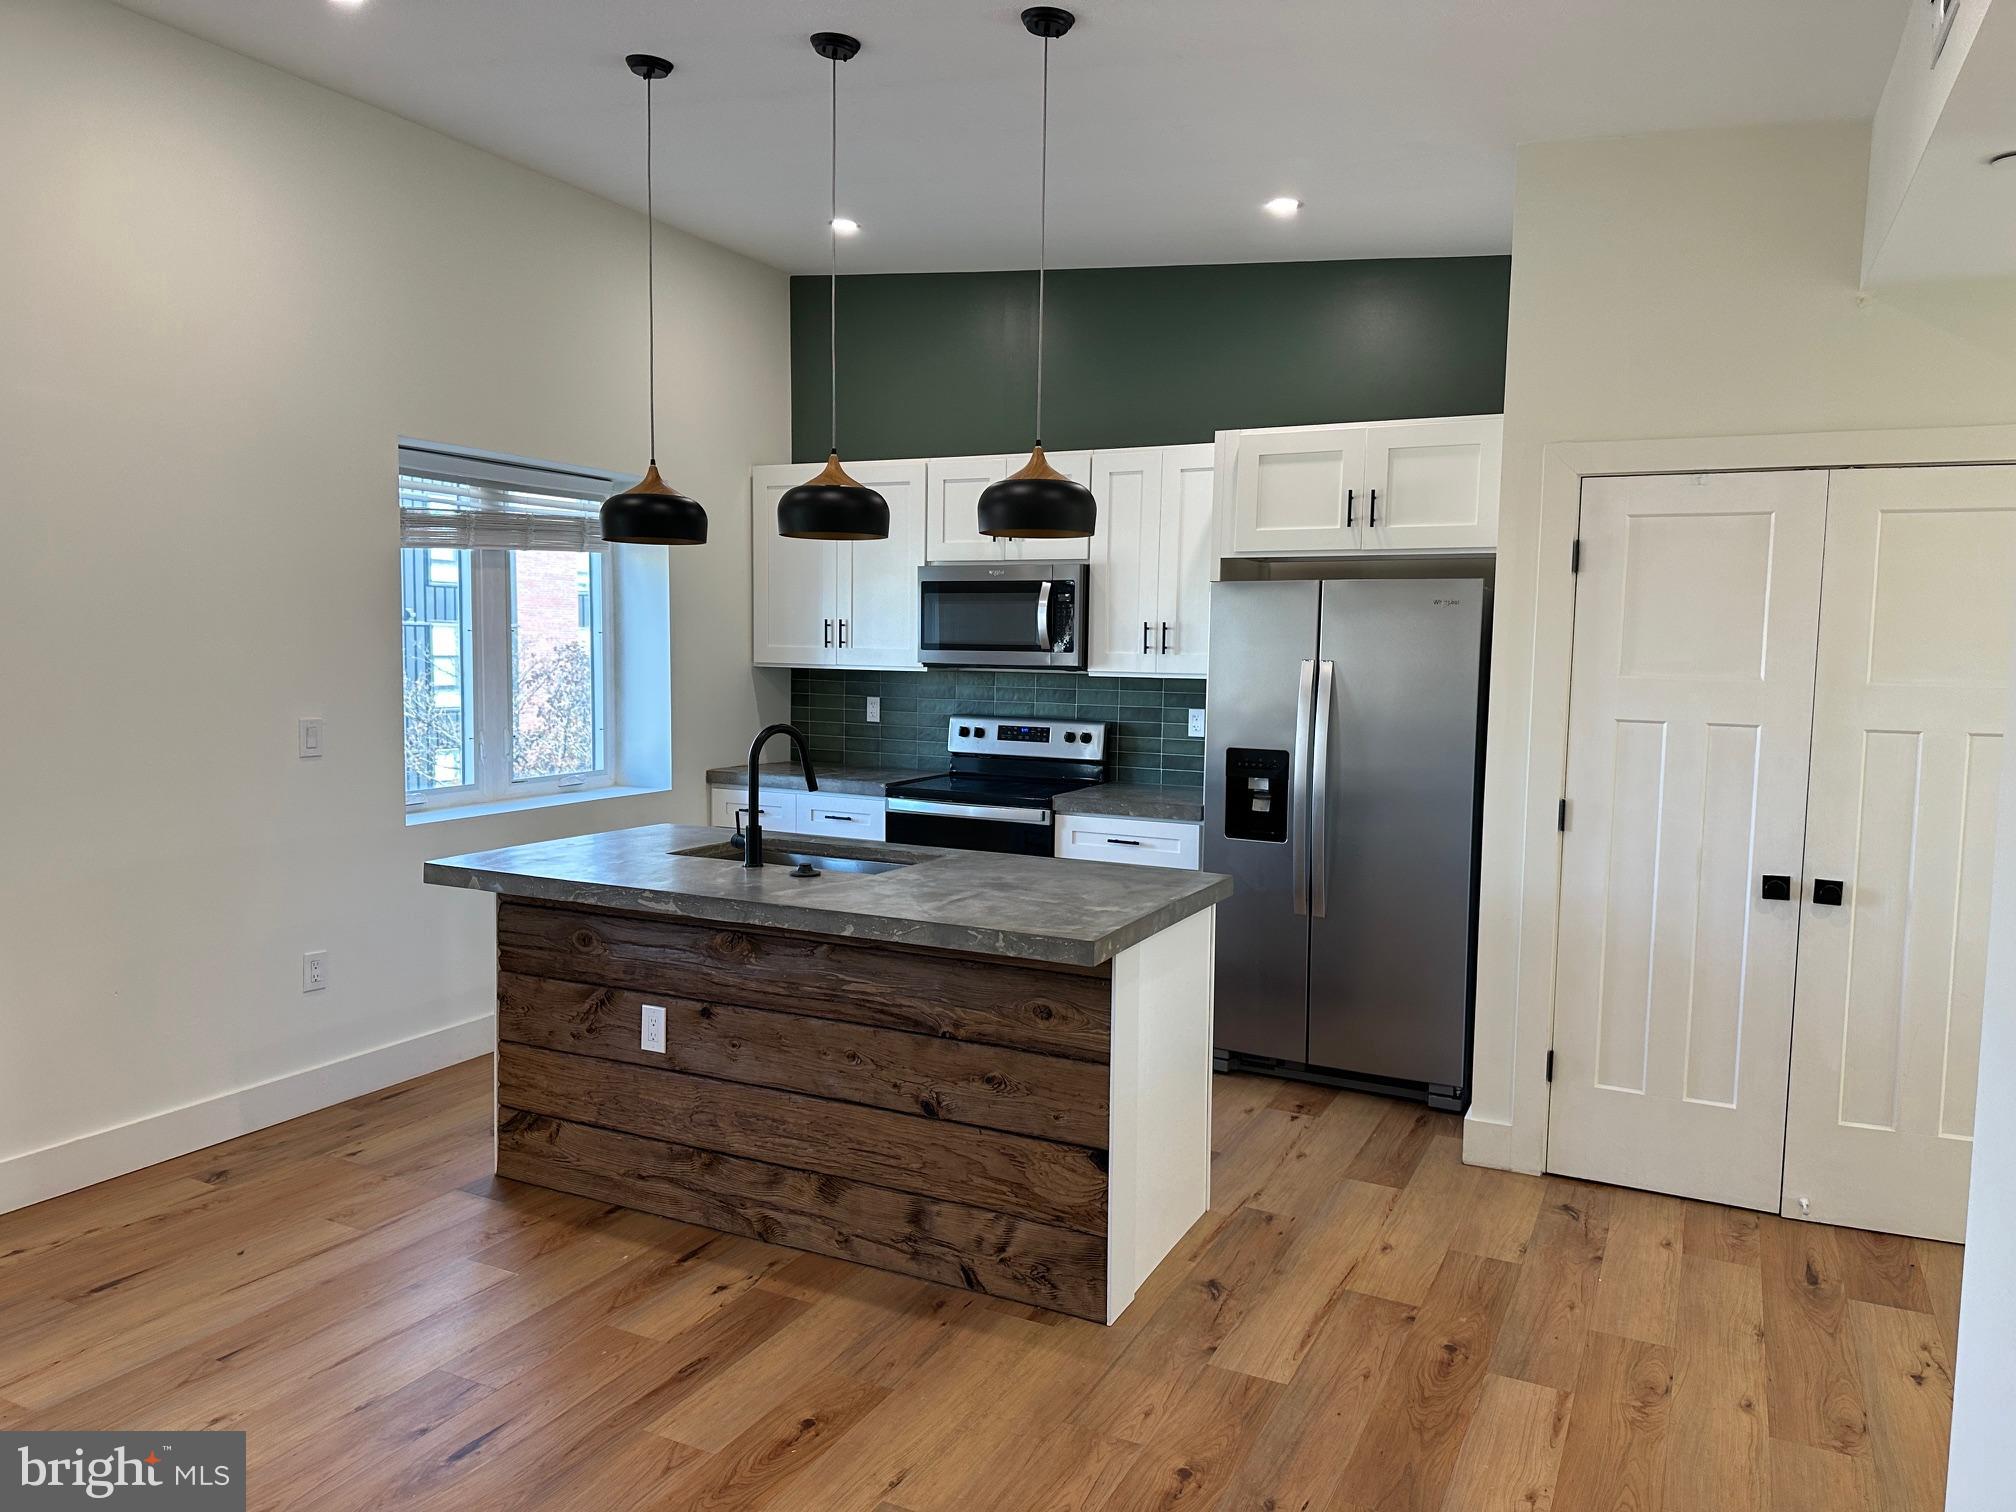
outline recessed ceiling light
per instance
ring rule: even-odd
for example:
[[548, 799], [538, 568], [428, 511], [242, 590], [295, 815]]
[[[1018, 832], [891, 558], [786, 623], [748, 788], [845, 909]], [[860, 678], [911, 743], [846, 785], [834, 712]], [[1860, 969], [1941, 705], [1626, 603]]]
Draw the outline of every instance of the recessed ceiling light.
[[858, 233], [860, 228], [857, 222], [850, 218], [844, 217], [836, 217], [831, 222], [831, 229], [835, 234], [843, 236], [851, 236]]
[[1297, 214], [1302, 207], [1302, 202], [1298, 199], [1288, 196], [1281, 196], [1268, 200], [1262, 208], [1270, 214], [1280, 218], [1289, 218]]
[[343, 9], [359, 9], [365, 4], [367, 0], [331, 0], [332, 4]]

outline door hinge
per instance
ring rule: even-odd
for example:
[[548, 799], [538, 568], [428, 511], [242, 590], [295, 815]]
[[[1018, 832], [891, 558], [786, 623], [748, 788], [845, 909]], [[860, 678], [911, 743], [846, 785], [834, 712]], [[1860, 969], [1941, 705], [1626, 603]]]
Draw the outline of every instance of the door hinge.
[[1558, 802], [1557, 811], [1557, 831], [1565, 833], [1567, 827], [1568, 811], [1568, 800], [1563, 796]]
[[1545, 1080], [1551, 1084], [1553, 1078], [1555, 1053], [1551, 1048], [1546, 1054]]
[[1579, 537], [1573, 541], [1571, 552], [1571, 573], [1579, 573], [1581, 558], [1581, 543]]

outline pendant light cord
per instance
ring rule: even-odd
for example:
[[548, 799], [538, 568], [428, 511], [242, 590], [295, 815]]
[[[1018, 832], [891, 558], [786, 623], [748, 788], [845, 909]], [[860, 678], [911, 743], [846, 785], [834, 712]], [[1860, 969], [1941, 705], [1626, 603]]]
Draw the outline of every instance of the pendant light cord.
[[647, 141], [646, 146], [647, 176], [647, 323], [649, 431], [650, 466], [656, 467], [655, 336], [655, 207], [653, 192], [653, 152], [652, 79], [646, 78]]
[[1042, 446], [1043, 386], [1046, 319], [1047, 238], [1047, 140], [1050, 37], [1043, 37], [1039, 174], [1039, 264], [1035, 408], [1035, 445]]
[[837, 398], [837, 74], [839, 58], [829, 58], [831, 83], [829, 175], [829, 432], [831, 453], [838, 455]]

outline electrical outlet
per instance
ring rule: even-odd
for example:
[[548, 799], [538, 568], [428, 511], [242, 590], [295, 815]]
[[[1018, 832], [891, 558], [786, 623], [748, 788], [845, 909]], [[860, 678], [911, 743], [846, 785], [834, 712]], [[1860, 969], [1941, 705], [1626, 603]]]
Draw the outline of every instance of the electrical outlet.
[[661, 1005], [643, 1004], [641, 1018], [641, 1050], [662, 1053], [666, 1052], [666, 1009]]
[[305, 953], [302, 958], [302, 984], [301, 989], [304, 993], [324, 990], [329, 984], [328, 954], [326, 950], [317, 950]]
[[323, 720], [319, 717], [307, 717], [297, 720], [297, 750], [301, 759], [319, 759], [323, 754]]
[[1203, 738], [1206, 732], [1205, 721], [1205, 710], [1192, 708], [1188, 712], [1187, 735], [1192, 738]]
[[881, 698], [877, 696], [866, 696], [866, 723], [876, 724], [881, 722]]

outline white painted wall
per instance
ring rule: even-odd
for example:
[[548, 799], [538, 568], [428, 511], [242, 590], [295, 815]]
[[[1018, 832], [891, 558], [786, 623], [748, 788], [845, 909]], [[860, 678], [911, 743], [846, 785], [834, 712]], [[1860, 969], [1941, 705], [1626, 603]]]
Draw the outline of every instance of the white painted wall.
[[[422, 887], [425, 856], [668, 818], [705, 820], [704, 766], [737, 758], [752, 729], [789, 706], [784, 677], [750, 669], [747, 466], [788, 447], [788, 308], [783, 275], [675, 232], [660, 236], [661, 457], [666, 475], [710, 506], [711, 544], [670, 554], [674, 793], [408, 828], [402, 813], [394, 456], [400, 434], [567, 462], [640, 470], [644, 459], [642, 218], [607, 202], [97, 0], [10, 0], [0, 11], [0, 514], [0, 1211], [485, 1048], [490, 1038], [491, 900]], [[327, 757], [297, 761], [293, 725], [306, 713], [327, 719]], [[303, 997], [299, 955], [328, 949], [334, 985]]]
[[[2009, 1503], [2009, 1403], [2016, 1398], [2016, 1103], [2005, 1091], [2016, 1079], [2016, 823], [2003, 822], [1997, 838], [1979, 1084], [1988, 1094], [1979, 1099], [1976, 1112], [1946, 1506], [1949, 1512], [2004, 1512]], [[2016, 763], [2005, 763], [1999, 802], [2000, 815], [2016, 816]]]
[[1547, 446], [1563, 442], [2005, 424], [2016, 414], [2016, 280], [1889, 289], [1874, 297], [1857, 292], [1870, 138], [1865, 126], [1826, 125], [1694, 132], [1531, 146], [1519, 152], [1510, 317], [1504, 465], [1487, 770], [1473, 1109], [1466, 1130], [1467, 1159], [1537, 1171], [1546, 1153], [1544, 1060], [1552, 1017], [1552, 934], [1521, 929], [1526, 890], [1543, 880], [1559, 843], [1551, 822], [1561, 766], [1530, 769], [1535, 690], [1563, 683], [1561, 666], [1535, 667], [1535, 619], [1573, 601], [1565, 538], [1541, 557], [1542, 458]]

